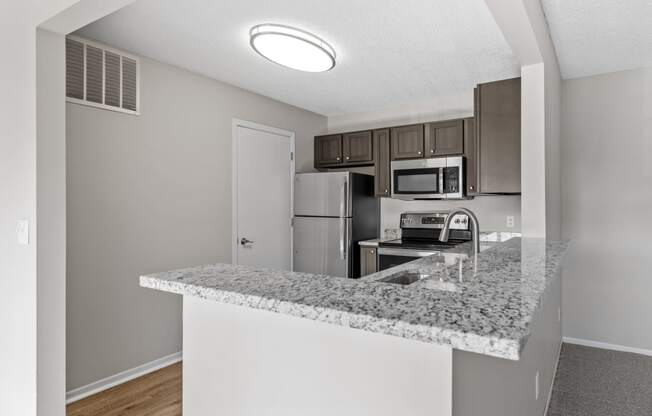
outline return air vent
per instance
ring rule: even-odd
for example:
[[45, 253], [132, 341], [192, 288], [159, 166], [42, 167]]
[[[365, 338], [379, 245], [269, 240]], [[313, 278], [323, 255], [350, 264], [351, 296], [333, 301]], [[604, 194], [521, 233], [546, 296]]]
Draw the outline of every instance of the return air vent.
[[79, 38], [70, 37], [66, 38], [66, 95], [68, 101], [95, 107], [135, 114], [139, 114], [139, 62], [137, 57], [91, 42]]

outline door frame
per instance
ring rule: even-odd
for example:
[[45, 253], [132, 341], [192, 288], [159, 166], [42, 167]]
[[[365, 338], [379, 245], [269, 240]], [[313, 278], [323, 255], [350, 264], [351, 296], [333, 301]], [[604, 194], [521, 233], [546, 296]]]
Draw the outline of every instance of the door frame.
[[242, 127], [287, 137], [290, 139], [290, 167], [288, 180], [290, 184], [290, 211], [288, 221], [288, 226], [290, 229], [290, 271], [293, 271], [293, 229], [294, 207], [294, 187], [295, 165], [296, 154], [295, 149], [295, 132], [265, 125], [258, 123], [234, 118], [232, 121], [232, 241], [232, 253], [231, 264], [237, 264], [238, 254], [238, 199], [237, 195], [238, 185], [238, 141], [237, 137], [238, 128]]

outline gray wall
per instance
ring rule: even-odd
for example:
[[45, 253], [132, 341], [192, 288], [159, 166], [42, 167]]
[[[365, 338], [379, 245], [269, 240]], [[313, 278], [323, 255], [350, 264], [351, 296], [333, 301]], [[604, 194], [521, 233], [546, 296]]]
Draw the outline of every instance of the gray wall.
[[652, 327], [649, 320], [652, 315], [652, 243], [649, 236], [652, 225], [652, 81], [652, 68], [647, 68], [568, 80], [563, 82], [562, 148], [563, 236], [572, 240], [564, 275], [564, 336], [637, 348], [652, 350]]
[[67, 351], [67, 386], [70, 390], [181, 350], [181, 297], [140, 288], [137, 281], [140, 274], [212, 262], [231, 262], [231, 118], [244, 119], [296, 132], [297, 171], [313, 169], [313, 135], [326, 132], [326, 118], [183, 70], [146, 59], [141, 59], [141, 116], [134, 116], [67, 103], [68, 228]]

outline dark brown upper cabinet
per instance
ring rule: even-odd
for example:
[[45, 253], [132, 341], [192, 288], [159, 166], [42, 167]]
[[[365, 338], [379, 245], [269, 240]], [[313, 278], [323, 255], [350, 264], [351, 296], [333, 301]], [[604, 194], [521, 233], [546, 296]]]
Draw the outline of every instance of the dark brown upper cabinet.
[[315, 167], [321, 167], [343, 163], [342, 134], [334, 134], [336, 135], [317, 136], [314, 140], [314, 163]]
[[389, 197], [391, 194], [391, 170], [390, 165], [391, 161], [390, 148], [390, 129], [380, 129], [378, 130], [374, 130], [373, 137], [374, 142], [373, 146], [375, 165], [375, 195], [379, 197]]
[[344, 162], [348, 164], [364, 162], [373, 162], [374, 157], [373, 152], [373, 146], [372, 131], [360, 131], [362, 132], [347, 133], [343, 134], [343, 146]]
[[476, 103], [475, 107], [477, 171], [477, 193], [488, 194], [517, 194], [521, 192], [521, 78], [516, 78], [478, 85], [475, 93]]
[[392, 128], [390, 129], [391, 139], [391, 159], [394, 160], [420, 158], [424, 157], [424, 124], [419, 124], [417, 125], [411, 125]]
[[453, 120], [429, 123], [425, 125], [425, 141], [426, 157], [436, 157], [454, 155], [461, 155], [464, 151], [464, 129], [463, 120]]
[[475, 131], [476, 131], [474, 118], [468, 118], [463, 120], [464, 138], [464, 155], [466, 159], [466, 192], [468, 196], [474, 196], [477, 192], [478, 173], [477, 164], [477, 156]]

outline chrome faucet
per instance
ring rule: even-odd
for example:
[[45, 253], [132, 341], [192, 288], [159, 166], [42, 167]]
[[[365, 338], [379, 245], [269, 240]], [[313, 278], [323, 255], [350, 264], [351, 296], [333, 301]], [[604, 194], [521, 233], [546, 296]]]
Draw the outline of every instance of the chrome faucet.
[[443, 242], [447, 242], [449, 238], [450, 230], [450, 226], [454, 216], [458, 214], [464, 214], [468, 216], [471, 223], [472, 229], [472, 237], [474, 248], [476, 256], [480, 251], [479, 225], [477, 218], [473, 212], [468, 209], [460, 207], [452, 210], [446, 218], [444, 225], [440, 233], [439, 241]]

